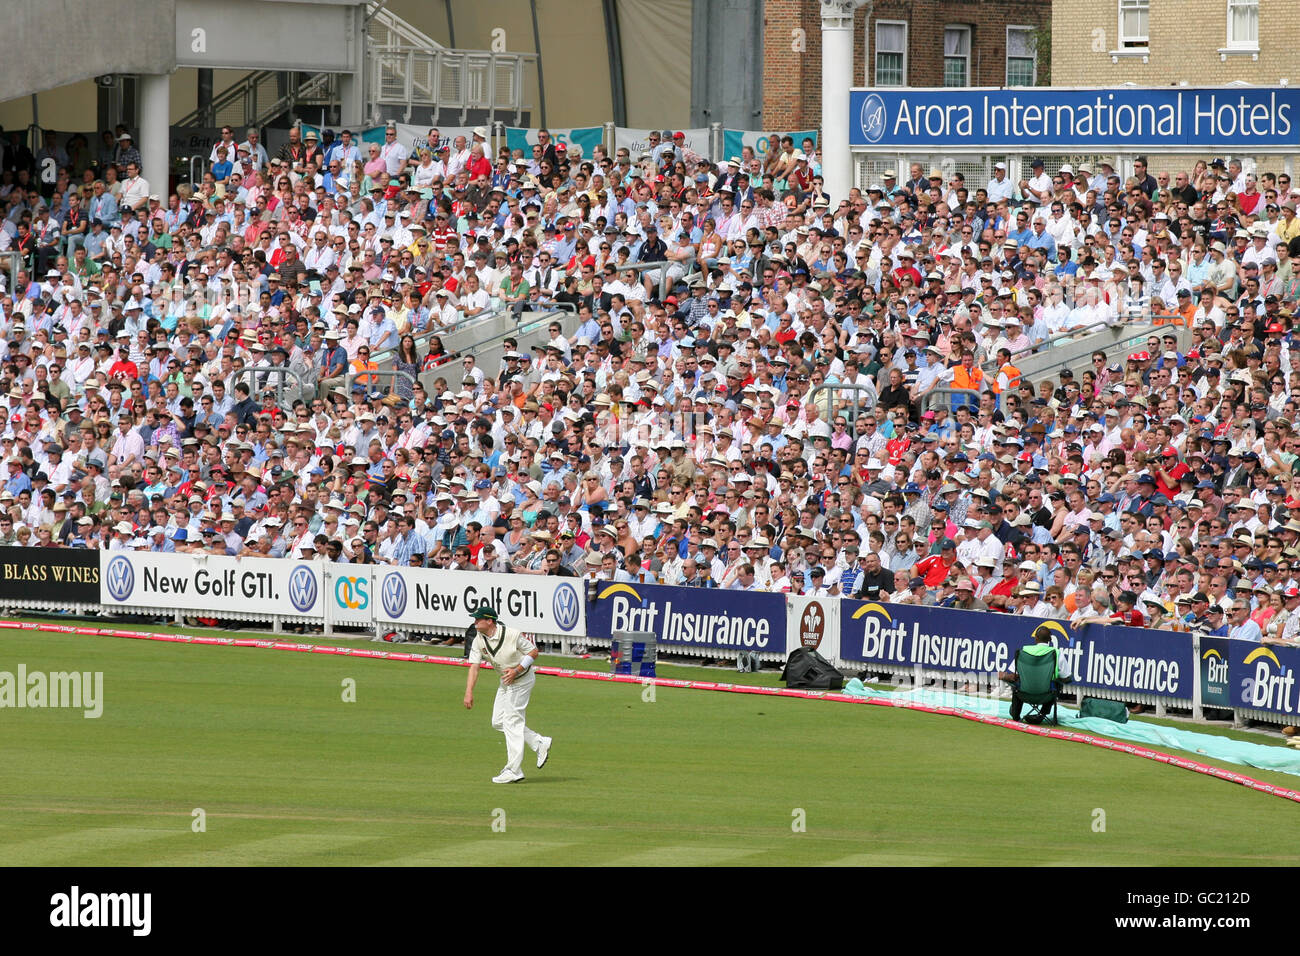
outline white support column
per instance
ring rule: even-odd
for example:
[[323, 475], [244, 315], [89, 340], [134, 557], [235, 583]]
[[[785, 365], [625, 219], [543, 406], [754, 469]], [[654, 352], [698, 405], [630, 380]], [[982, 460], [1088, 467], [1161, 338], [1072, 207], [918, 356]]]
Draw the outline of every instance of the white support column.
[[822, 112], [821, 127], [822, 171], [826, 191], [831, 197], [833, 206], [846, 197], [852, 185], [852, 162], [849, 146], [849, 92], [852, 85], [854, 12], [868, 0], [821, 0], [822, 62]]
[[164, 74], [146, 74], [139, 77], [140, 126], [138, 147], [140, 151], [143, 165], [142, 175], [149, 184], [151, 191], [163, 196], [167, 195], [169, 187], [170, 99], [170, 77]]
[[351, 47], [350, 59], [354, 67], [354, 71], [339, 73], [339, 91], [341, 108], [340, 126], [358, 130], [356, 139], [359, 143], [360, 129], [368, 125], [369, 118], [368, 114], [367, 89], [369, 64], [366, 28], [366, 6], [358, 3], [353, 10], [347, 33], [348, 42]]

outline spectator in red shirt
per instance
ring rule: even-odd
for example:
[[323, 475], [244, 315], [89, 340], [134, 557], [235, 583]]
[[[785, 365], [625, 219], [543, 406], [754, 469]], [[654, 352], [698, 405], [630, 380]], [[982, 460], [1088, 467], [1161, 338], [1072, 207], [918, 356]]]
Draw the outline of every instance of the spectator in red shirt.
[[991, 611], [1007, 612], [1009, 600], [1019, 585], [1017, 564], [1011, 560], [1005, 560], [1003, 566], [1003, 577], [991, 590], [985, 599]]
[[950, 540], [944, 540], [939, 554], [926, 557], [917, 563], [912, 572], [914, 576], [924, 577], [927, 589], [938, 588], [946, 581], [956, 563], [956, 544]]
[[913, 286], [920, 287], [922, 283], [922, 276], [914, 266], [915, 254], [911, 249], [904, 247], [898, 251], [896, 255], [900, 263], [899, 267], [891, 271], [891, 275], [896, 285], [902, 286], [904, 278], [910, 278]]
[[481, 179], [490, 179], [492, 172], [492, 163], [484, 156], [481, 144], [476, 143], [471, 149], [471, 155], [465, 166], [471, 182]]
[[1156, 479], [1157, 491], [1171, 500], [1180, 493], [1180, 479], [1191, 471], [1189, 467], [1178, 459], [1178, 452], [1172, 445], [1164, 450], [1160, 466], [1152, 467]]
[[129, 359], [129, 347], [123, 346], [118, 349], [118, 358], [109, 369], [109, 380], [139, 379], [139, 368]]
[[886, 443], [886, 451], [888, 456], [889, 464], [897, 466], [901, 463], [904, 453], [905, 455], [912, 444], [911, 436], [905, 433], [899, 437], [892, 439]]
[[791, 312], [785, 312], [780, 315], [778, 323], [778, 328], [773, 337], [778, 344], [783, 344], [787, 342], [794, 341], [797, 337], [797, 333], [793, 326], [793, 318]]

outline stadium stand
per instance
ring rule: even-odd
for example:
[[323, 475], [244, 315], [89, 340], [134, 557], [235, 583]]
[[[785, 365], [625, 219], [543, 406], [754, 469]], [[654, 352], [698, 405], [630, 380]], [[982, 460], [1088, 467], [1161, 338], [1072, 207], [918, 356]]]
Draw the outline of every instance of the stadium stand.
[[1110, 169], [1063, 166], [1006, 195], [941, 175], [826, 196], [816, 152], [709, 158], [681, 148], [668, 129], [644, 155], [557, 147], [489, 156], [485, 129], [464, 149], [433, 137], [413, 154], [386, 143], [364, 157], [328, 132], [295, 137], [278, 153], [215, 149], [201, 181], [169, 191], [140, 179], [136, 146], [125, 130], [99, 144], [40, 143], [60, 164], [57, 183], [37, 184], [33, 151], [10, 142], [3, 153], [1, 250], [17, 263], [2, 298], [5, 481], [0, 544], [320, 558], [331, 561], [546, 573], [548, 554], [576, 576], [939, 604], [1050, 618], [1103, 619], [1295, 644], [1300, 627], [1300, 495], [1293, 313], [1300, 295], [1300, 229], [1290, 177], [1213, 159], [1124, 181]]

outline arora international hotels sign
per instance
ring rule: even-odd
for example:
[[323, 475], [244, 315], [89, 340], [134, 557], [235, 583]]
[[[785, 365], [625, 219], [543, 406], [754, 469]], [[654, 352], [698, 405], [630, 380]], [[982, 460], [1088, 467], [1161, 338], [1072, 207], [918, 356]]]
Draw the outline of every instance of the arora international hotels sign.
[[995, 149], [1018, 143], [1028, 147], [1110, 151], [1178, 149], [1254, 151], [1300, 148], [1300, 88], [1141, 88], [1123, 87], [1115, 89], [861, 89], [850, 92], [850, 147], [858, 150], [916, 147], [955, 149]]

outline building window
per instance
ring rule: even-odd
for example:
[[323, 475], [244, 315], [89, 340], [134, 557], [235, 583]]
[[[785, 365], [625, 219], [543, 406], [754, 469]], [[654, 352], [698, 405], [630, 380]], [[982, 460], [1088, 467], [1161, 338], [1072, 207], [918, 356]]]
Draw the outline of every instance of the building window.
[[1144, 49], [1148, 47], [1148, 24], [1149, 0], [1119, 0], [1119, 49]]
[[969, 86], [969, 66], [971, 42], [971, 27], [962, 25], [944, 27], [944, 87], [962, 87]]
[[1032, 86], [1036, 84], [1036, 31], [1035, 27], [1019, 26], [1007, 26], [1007, 37], [1006, 86]]
[[875, 87], [894, 87], [906, 85], [907, 72], [906, 48], [908, 24], [902, 21], [876, 21]]
[[1228, 0], [1227, 9], [1228, 15], [1227, 38], [1227, 47], [1231, 48], [1258, 49], [1258, 0]]

